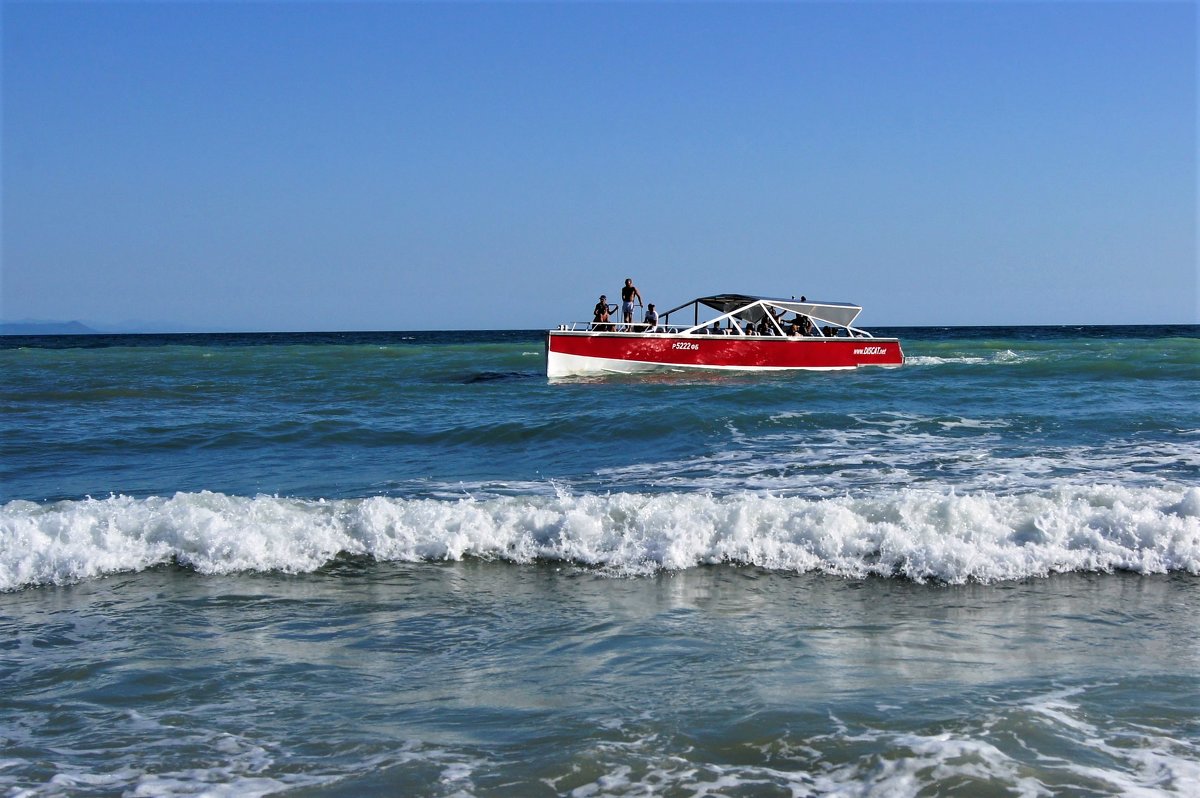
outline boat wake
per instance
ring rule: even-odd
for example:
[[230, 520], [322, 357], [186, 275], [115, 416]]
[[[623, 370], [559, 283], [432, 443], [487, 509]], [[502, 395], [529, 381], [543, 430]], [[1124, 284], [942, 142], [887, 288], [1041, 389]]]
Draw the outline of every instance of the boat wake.
[[690, 493], [493, 496], [452, 500], [377, 497], [339, 500], [310, 500], [267, 496], [245, 497], [205, 492], [142, 499], [125, 496], [41, 504], [15, 500], [0, 508], [0, 590], [64, 583], [172, 563], [206, 574], [245, 572], [311, 573], [341, 556], [364, 556], [380, 561], [450, 561], [472, 558], [520, 563], [550, 561], [597, 569], [615, 576], [633, 576], [724, 563], [855, 578], [874, 576], [949, 583], [1019, 579], [1073, 571], [1200, 574], [1200, 487], [1065, 486], [1015, 495], [943, 492], [911, 488], [864, 497], [808, 498], [745, 494], [722, 496]]

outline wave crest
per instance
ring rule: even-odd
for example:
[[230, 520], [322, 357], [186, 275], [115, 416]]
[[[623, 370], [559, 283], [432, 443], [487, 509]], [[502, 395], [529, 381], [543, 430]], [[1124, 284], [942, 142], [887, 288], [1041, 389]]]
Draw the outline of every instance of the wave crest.
[[331, 501], [200, 492], [141, 499], [123, 496], [46, 504], [15, 500], [0, 508], [0, 590], [61, 583], [174, 562], [202, 573], [256, 571], [311, 572], [341, 555], [367, 556], [382, 561], [440, 561], [479, 558], [514, 562], [557, 561], [598, 568], [614, 575], [631, 576], [719, 563], [745, 564], [795, 572], [815, 571], [850, 578], [881, 576], [954, 583], [1016, 579], [1067, 571], [1200, 572], [1200, 488], [1060, 487], [1046, 491], [1005, 496], [906, 489], [871, 496], [816, 499], [749, 494], [722, 497], [694, 493], [528, 496], [451, 500], [377, 497]]

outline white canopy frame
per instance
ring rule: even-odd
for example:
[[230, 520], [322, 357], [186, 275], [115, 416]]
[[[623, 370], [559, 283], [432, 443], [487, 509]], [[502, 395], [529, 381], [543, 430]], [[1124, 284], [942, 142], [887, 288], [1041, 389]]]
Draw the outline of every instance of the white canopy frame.
[[[765, 318], [778, 336], [787, 336], [780, 321], [784, 313], [793, 313], [797, 318], [808, 317], [813, 323], [813, 331], [806, 337], [827, 337], [821, 325], [844, 329], [853, 337], [873, 338], [869, 332], [852, 326], [862, 307], [847, 303], [798, 301], [794, 299], [771, 298], [737, 294], [721, 294], [696, 299], [660, 314], [661, 324], [670, 325], [670, 315], [690, 307], [693, 308], [692, 326], [681, 329], [680, 334], [700, 334], [711, 325], [725, 321], [742, 335], [746, 334], [743, 324], [757, 324]], [[704, 322], [699, 322], [699, 309], [701, 305], [718, 311], [720, 315]]]

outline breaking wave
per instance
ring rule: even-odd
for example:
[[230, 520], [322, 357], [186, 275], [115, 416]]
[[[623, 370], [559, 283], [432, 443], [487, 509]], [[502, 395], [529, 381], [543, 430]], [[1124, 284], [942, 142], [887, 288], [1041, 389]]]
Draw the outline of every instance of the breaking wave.
[[1200, 488], [1099, 486], [1062, 486], [1018, 495], [905, 489], [865, 497], [809, 498], [745, 494], [729, 496], [629, 493], [444, 499], [367, 498], [328, 501], [204, 492], [141, 499], [125, 496], [41, 504], [15, 500], [0, 508], [0, 591], [72, 581], [173, 563], [207, 575], [251, 571], [311, 572], [342, 556], [360, 556], [382, 561], [421, 562], [476, 558], [517, 563], [564, 562], [624, 577], [724, 563], [856, 578], [876, 576], [954, 583], [1007, 580], [1075, 571], [1200, 574]]

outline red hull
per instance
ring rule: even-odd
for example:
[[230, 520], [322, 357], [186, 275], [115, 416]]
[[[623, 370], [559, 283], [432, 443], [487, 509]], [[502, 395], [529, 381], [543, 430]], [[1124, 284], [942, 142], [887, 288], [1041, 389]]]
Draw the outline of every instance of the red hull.
[[631, 372], [670, 367], [759, 370], [768, 369], [845, 369], [868, 365], [901, 366], [904, 358], [898, 339], [864, 338], [802, 338], [689, 335], [652, 335], [550, 331], [547, 337], [547, 370], [549, 376], [613, 372]]

